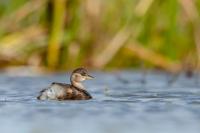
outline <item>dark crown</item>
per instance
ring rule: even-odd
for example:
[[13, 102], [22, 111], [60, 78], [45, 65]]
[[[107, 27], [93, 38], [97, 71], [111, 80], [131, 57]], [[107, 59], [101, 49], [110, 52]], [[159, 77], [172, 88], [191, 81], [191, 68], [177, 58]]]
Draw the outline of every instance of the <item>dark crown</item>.
[[84, 76], [87, 75], [88, 71], [84, 68], [79, 68], [75, 69], [72, 73], [78, 73]]

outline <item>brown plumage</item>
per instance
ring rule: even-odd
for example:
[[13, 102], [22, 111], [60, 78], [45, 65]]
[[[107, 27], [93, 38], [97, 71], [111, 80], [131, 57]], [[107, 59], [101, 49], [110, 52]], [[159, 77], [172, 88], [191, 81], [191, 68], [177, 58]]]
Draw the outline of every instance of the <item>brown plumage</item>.
[[87, 100], [92, 98], [92, 96], [86, 91], [81, 82], [88, 79], [92, 79], [93, 77], [89, 75], [86, 69], [82, 68], [78, 68], [72, 72], [72, 74], [70, 78], [71, 84], [59, 83], [54, 82], [47, 88], [41, 91], [39, 96], [37, 98], [40, 100], [44, 100], [48, 99], [53, 100]]

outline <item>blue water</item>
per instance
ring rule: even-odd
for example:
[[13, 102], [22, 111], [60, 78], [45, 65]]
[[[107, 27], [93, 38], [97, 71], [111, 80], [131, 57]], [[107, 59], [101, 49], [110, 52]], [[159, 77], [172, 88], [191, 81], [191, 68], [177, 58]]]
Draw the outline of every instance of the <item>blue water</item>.
[[[141, 72], [123, 71], [124, 72], [106, 73], [94, 72], [95, 80], [91, 80], [84, 83], [88, 90], [94, 98], [94, 99], [86, 101], [38, 101], [36, 97], [39, 91], [47, 86], [53, 81], [60, 82], [69, 82], [69, 75], [64, 74], [50, 75], [18, 76], [9, 75], [4, 73], [0, 74], [0, 127], [2, 133], [58, 133], [200, 133], [200, 86], [197, 75], [189, 79], [182, 74], [177, 76], [175, 79], [173, 75], [160, 72], [150, 72], [143, 76]], [[173, 78], [174, 82], [170, 82]]]

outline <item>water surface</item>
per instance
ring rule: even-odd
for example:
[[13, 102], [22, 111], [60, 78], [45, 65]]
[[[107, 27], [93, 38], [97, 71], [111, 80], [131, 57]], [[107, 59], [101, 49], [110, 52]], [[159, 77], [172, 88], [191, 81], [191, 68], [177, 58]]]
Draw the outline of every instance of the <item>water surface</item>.
[[200, 89], [197, 77], [188, 78], [183, 75], [180, 75], [172, 82], [173, 77], [165, 73], [157, 72], [153, 72], [149, 73], [144, 77], [141, 72], [123, 71], [124, 72], [110, 73], [102, 73], [98, 72], [92, 73], [97, 79], [85, 82], [87, 89], [95, 99], [84, 101], [38, 101], [36, 97], [41, 89], [45, 87], [52, 82], [68, 82], [69, 75], [61, 74], [54, 75], [16, 76], [11, 76], [5, 73], [0, 74], [0, 122], [1, 132], [12, 133], [51, 133], [55, 132], [60, 133], [122, 133], [181, 133], [200, 133]]

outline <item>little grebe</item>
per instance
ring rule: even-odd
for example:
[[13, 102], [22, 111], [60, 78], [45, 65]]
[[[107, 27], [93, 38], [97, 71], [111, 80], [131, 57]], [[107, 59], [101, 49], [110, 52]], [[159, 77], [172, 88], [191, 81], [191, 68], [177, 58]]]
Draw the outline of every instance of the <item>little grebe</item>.
[[54, 82], [48, 87], [40, 92], [40, 94], [37, 98], [37, 99], [42, 100], [48, 100], [46, 99], [53, 100], [87, 100], [92, 98], [92, 97], [85, 89], [81, 82], [88, 79], [93, 79], [93, 77], [89, 75], [87, 70], [83, 68], [76, 68], [72, 73], [70, 78], [71, 84], [59, 83]]

